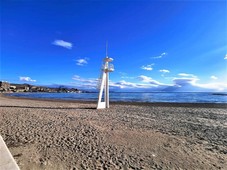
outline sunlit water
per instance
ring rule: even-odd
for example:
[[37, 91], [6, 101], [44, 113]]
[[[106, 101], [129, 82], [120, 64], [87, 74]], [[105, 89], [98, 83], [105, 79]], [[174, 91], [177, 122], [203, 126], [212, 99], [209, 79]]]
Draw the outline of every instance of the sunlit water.
[[[163, 102], [184, 103], [227, 103], [227, 93], [208, 93], [204, 92], [200, 93], [186, 93], [180, 92], [182, 93], [165, 92], [143, 93], [126, 93], [120, 92], [122, 93], [110, 93], [110, 101], [135, 102]], [[22, 97], [31, 98], [54, 99], [72, 100], [89, 101], [97, 101], [98, 97], [98, 93], [11, 93], [10, 96]]]

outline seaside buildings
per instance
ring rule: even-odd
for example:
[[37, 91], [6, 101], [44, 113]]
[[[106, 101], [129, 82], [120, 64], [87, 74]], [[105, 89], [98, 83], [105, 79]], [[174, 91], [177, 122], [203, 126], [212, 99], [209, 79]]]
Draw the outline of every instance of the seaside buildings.
[[11, 84], [8, 82], [6, 82], [0, 81], [0, 93], [4, 93], [21, 92], [39, 92], [60, 93], [68, 93], [72, 92], [76, 93], [80, 93], [84, 92], [80, 90], [75, 88], [69, 88], [62, 86], [60, 86], [55, 88], [51, 87], [53, 88], [42, 86], [36, 86], [28, 84]]
[[10, 84], [8, 82], [4, 82], [0, 81], [0, 92], [8, 92], [10, 89]]

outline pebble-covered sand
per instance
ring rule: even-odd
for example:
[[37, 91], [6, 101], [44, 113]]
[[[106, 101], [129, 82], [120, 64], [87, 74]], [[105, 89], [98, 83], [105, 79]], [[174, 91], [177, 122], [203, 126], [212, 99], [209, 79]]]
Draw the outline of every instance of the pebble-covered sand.
[[206, 170], [211, 169], [227, 169], [227, 104], [199, 104], [143, 103], [110, 103], [110, 109], [96, 110], [96, 104], [87, 102], [38, 100], [12, 98], [0, 96], [0, 133], [5, 141], [21, 170], [44, 169], [51, 170], [60, 169], [64, 170], [89, 169], [93, 170], [96, 169], [120, 169], [124, 170], [131, 169], [202, 169]]

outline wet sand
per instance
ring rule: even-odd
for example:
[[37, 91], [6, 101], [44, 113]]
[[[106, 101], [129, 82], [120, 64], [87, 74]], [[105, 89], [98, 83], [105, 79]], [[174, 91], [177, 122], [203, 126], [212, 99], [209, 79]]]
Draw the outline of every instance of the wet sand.
[[15, 159], [22, 170], [39, 169], [130, 169], [222, 169], [226, 169], [227, 165], [227, 104], [190, 104], [184, 103], [180, 104], [162, 103], [110, 103], [110, 109], [100, 110], [96, 110], [96, 103], [88, 102], [77, 102], [73, 101], [21, 99], [6, 97], [0, 95], [0, 133], [5, 141]]

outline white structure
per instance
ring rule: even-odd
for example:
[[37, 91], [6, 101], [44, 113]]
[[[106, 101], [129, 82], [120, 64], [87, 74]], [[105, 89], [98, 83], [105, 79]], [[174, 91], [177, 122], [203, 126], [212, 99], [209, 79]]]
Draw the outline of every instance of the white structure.
[[20, 170], [20, 169], [17, 164], [9, 150], [4, 141], [1, 135], [0, 136], [0, 170]]
[[[113, 61], [113, 59], [108, 57], [107, 54], [105, 59], [104, 57], [104, 63], [102, 67], [102, 76], [99, 83], [101, 84], [99, 86], [100, 88], [98, 100], [97, 109], [109, 108], [109, 72], [113, 72], [114, 70], [114, 68], [112, 64], [108, 64]], [[104, 93], [104, 97], [103, 99], [103, 95]]]

